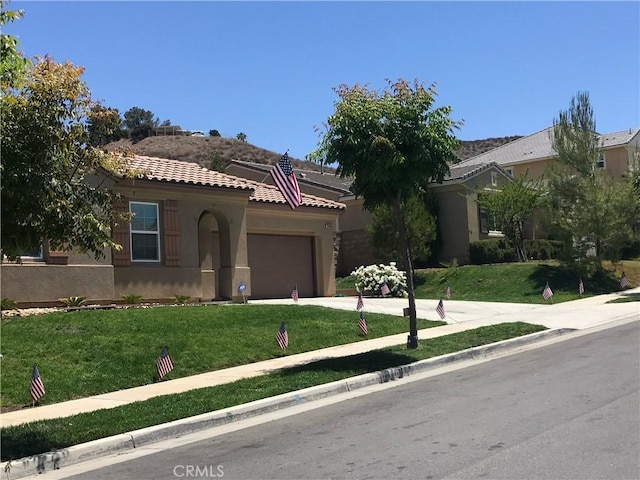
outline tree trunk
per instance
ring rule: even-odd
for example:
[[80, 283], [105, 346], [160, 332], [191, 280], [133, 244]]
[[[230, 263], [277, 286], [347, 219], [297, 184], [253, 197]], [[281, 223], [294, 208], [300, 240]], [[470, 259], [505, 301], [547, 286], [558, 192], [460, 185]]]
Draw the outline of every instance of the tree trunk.
[[413, 272], [410, 251], [407, 236], [404, 212], [402, 208], [400, 192], [394, 202], [394, 207], [398, 225], [400, 248], [404, 258], [405, 270], [407, 278], [407, 286], [409, 305], [409, 335], [407, 341], [407, 348], [414, 349], [418, 347], [417, 320], [416, 312], [415, 295], [413, 281]]

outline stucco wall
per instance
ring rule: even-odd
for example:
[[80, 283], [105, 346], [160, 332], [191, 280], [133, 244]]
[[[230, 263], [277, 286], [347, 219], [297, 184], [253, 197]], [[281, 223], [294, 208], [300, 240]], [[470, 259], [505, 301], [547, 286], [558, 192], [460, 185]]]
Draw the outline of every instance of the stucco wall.
[[42, 262], [28, 262], [21, 265], [13, 264], [3, 264], [0, 268], [0, 280], [2, 288], [2, 298], [8, 298], [16, 302], [34, 303], [43, 302], [55, 303], [58, 299], [74, 296], [84, 296], [89, 300], [110, 300], [114, 298], [114, 274], [112, 265], [48, 265]]
[[434, 191], [439, 205], [439, 219], [442, 242], [442, 248], [440, 252], [440, 261], [450, 262], [454, 257], [461, 263], [467, 263], [469, 258], [469, 222], [474, 220], [469, 218], [467, 212], [469, 201], [467, 197], [468, 191], [459, 185], [455, 187], [442, 187]]

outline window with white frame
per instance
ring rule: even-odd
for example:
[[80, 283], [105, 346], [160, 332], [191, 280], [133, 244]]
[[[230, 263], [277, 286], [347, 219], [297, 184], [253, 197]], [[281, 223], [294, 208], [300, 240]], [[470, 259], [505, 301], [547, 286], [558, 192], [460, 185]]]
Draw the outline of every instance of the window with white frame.
[[496, 186], [498, 185], [498, 181], [497, 179], [498, 177], [497, 172], [491, 172], [491, 184], [492, 186]]
[[131, 260], [143, 262], [156, 262], [160, 261], [160, 242], [159, 219], [159, 211], [157, 203], [140, 202], [130, 202], [130, 211], [133, 215], [131, 220], [130, 229]]
[[597, 163], [597, 168], [603, 169], [606, 168], [606, 160], [605, 155], [604, 153], [600, 153], [599, 156]]

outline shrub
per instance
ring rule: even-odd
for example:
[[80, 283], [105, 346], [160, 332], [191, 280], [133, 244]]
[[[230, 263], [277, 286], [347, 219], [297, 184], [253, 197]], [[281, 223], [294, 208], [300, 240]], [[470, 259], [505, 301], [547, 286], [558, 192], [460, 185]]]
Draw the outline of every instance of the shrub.
[[137, 304], [141, 303], [142, 299], [142, 295], [130, 294], [123, 294], [122, 297], [124, 301], [128, 304]]
[[389, 266], [381, 264], [377, 265], [361, 266], [355, 269], [351, 274], [355, 280], [355, 286], [357, 290], [361, 292], [378, 293], [385, 281], [390, 290], [389, 295], [400, 297], [407, 296], [406, 273], [398, 270], [395, 262], [390, 262]]
[[509, 247], [504, 239], [488, 239], [470, 243], [470, 263], [478, 265], [490, 263], [500, 263], [516, 261], [517, 257], [513, 248]]
[[15, 301], [9, 298], [2, 298], [1, 303], [1, 307], [0, 305], [1, 310], [12, 310], [16, 308], [16, 306]]
[[86, 297], [82, 296], [70, 296], [72, 297], [62, 298], [59, 299], [65, 306], [70, 307], [74, 307], [81, 306], [86, 304]]
[[530, 259], [537, 260], [558, 259], [561, 255], [564, 246], [564, 242], [555, 240], [537, 239], [539, 240], [525, 240], [525, 248]]
[[184, 304], [189, 301], [191, 297], [187, 295], [185, 295], [175, 294], [174, 297], [175, 302], [179, 304]]

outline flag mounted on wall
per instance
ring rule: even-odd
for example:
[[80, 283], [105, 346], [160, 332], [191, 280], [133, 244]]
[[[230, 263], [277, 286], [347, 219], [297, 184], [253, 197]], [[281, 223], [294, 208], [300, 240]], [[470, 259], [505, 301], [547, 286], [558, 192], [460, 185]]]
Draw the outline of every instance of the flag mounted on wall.
[[293, 168], [288, 156], [288, 151], [282, 156], [279, 161], [270, 171], [270, 173], [275, 184], [280, 191], [281, 192], [292, 209], [294, 209], [302, 203], [301, 194]]
[[39, 370], [36, 364], [34, 364], [33, 367], [30, 385], [30, 392], [33, 403], [37, 402], [45, 393], [44, 385], [40, 376]]
[[156, 361], [156, 367], [159, 380], [163, 378], [166, 374], [173, 370], [174, 366], [170, 354], [169, 354], [167, 346], [163, 346], [162, 350], [160, 355]]
[[284, 349], [287, 348], [288, 344], [288, 333], [286, 327], [285, 322], [282, 322], [278, 332], [276, 335], [276, 340], [280, 349]]
[[363, 334], [363, 335], [367, 336], [368, 332], [367, 324], [366, 323], [366, 319], [365, 321], [363, 310], [360, 310], [358, 325], [359, 328]]

